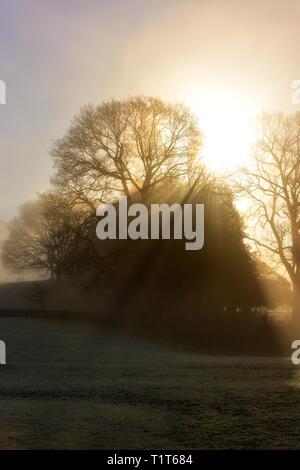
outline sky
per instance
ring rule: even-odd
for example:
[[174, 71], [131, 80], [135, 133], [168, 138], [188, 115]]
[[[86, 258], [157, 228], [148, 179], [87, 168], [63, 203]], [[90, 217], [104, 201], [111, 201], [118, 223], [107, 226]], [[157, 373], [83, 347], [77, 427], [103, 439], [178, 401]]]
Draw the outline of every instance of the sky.
[[[73, 117], [85, 103], [97, 103], [113, 97], [122, 98], [136, 94], [155, 95], [170, 101], [185, 101], [199, 117], [199, 124], [206, 134], [206, 146], [203, 150], [213, 167], [214, 156], [223, 152], [223, 162], [245, 157], [251, 140], [250, 128], [256, 115], [263, 110], [293, 112], [300, 108], [291, 103], [291, 83], [300, 78], [300, 43], [299, 38], [300, 0], [163, 0], [19, 0], [0, 0], [0, 79], [7, 83], [7, 104], [0, 107], [0, 220], [6, 221], [15, 216], [20, 205], [48, 188], [50, 175], [53, 171], [49, 154], [53, 141], [63, 135]], [[237, 148], [233, 148], [234, 135]]]

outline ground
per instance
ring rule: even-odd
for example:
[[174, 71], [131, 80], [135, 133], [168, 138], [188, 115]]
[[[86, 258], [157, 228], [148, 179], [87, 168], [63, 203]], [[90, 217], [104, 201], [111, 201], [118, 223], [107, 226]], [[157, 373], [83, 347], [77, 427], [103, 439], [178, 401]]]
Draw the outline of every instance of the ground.
[[44, 320], [0, 318], [0, 338], [7, 343], [7, 366], [0, 366], [0, 448], [35, 449], [83, 448], [88, 449], [243, 449], [295, 449], [300, 447], [300, 367], [292, 366], [288, 359], [205, 356], [161, 345], [155, 342], [108, 330], [98, 325]]

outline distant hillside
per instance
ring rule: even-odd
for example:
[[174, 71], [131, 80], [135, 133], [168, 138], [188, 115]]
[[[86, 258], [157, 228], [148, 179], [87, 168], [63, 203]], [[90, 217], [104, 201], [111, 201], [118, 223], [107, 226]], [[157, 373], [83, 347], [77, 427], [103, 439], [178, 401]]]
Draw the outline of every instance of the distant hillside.
[[77, 284], [70, 281], [64, 281], [58, 284], [54, 281], [36, 281], [12, 282], [0, 283], [0, 310], [21, 310], [36, 309], [40, 310], [41, 306], [39, 301], [42, 297], [44, 310], [53, 311], [79, 311], [84, 312], [88, 311], [100, 312], [104, 310], [104, 306], [103, 291], [96, 291], [91, 292], [85, 289], [81, 289]]

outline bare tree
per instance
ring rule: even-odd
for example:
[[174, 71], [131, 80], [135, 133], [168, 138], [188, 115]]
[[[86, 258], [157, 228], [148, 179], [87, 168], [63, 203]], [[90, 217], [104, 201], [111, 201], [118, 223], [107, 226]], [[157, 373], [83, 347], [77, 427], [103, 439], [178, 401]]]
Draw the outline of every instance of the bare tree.
[[32, 303], [37, 304], [38, 307], [41, 312], [44, 312], [46, 299], [49, 294], [49, 291], [43, 286], [41, 282], [34, 282], [31, 287], [31, 289], [29, 295], [27, 295], [27, 297]]
[[153, 187], [165, 181], [173, 181], [179, 178], [187, 178], [193, 175], [198, 152], [201, 142], [201, 134], [198, 129], [196, 119], [184, 105], [166, 103], [159, 99], [150, 97], [136, 97], [121, 101], [112, 100], [95, 107], [91, 105], [84, 108], [74, 119], [65, 136], [56, 142], [51, 152], [57, 170], [53, 181], [59, 190], [67, 194], [70, 201], [83, 203], [94, 211], [95, 205], [113, 199], [119, 194], [129, 195], [133, 193], [143, 196], [151, 191]]
[[7, 239], [3, 244], [2, 258], [5, 265], [15, 272], [22, 272], [28, 270], [44, 274], [50, 274], [51, 278], [60, 279], [68, 256], [78, 232], [83, 225], [81, 220], [82, 216], [74, 211], [66, 202], [64, 197], [50, 192], [39, 196], [38, 200], [34, 202], [29, 202], [22, 206], [19, 215], [9, 224], [9, 235]]
[[255, 157], [253, 165], [245, 171], [243, 180], [239, 180], [239, 185], [251, 201], [249, 233], [249, 238], [254, 241], [258, 249], [270, 253], [274, 267], [278, 262], [283, 265], [291, 281], [293, 289], [293, 311], [294, 317], [300, 314], [300, 113], [289, 116], [279, 113], [277, 114], [263, 114], [259, 121], [259, 134], [255, 149]]

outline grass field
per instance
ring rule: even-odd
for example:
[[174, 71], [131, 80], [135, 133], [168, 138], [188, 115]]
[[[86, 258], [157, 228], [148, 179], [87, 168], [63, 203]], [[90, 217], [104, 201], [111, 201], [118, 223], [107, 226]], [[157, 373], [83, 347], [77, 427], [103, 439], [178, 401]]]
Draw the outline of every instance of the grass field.
[[152, 342], [116, 333], [93, 324], [38, 320], [1, 318], [0, 323], [0, 338], [7, 343], [7, 366], [0, 366], [0, 448], [36, 449], [85, 448], [112, 449], [155, 449], [290, 448], [300, 448], [300, 367], [291, 366], [290, 361], [278, 358], [252, 358], [205, 356], [173, 349]]

